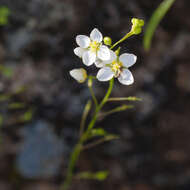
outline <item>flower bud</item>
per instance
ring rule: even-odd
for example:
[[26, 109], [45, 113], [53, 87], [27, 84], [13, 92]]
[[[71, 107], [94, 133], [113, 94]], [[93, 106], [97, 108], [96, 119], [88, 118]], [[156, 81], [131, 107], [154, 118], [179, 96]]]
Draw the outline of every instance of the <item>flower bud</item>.
[[82, 83], [86, 81], [87, 77], [87, 73], [85, 69], [81, 68], [77, 69], [74, 69], [70, 71], [70, 75], [76, 80], [80, 83]]
[[112, 39], [109, 37], [104, 37], [104, 44], [110, 46], [112, 45]]
[[92, 78], [89, 78], [88, 81], [88, 87], [92, 87], [92, 82], [93, 84]]
[[131, 21], [133, 25], [132, 26], [131, 32], [134, 34], [140, 34], [142, 32], [142, 28], [144, 25], [144, 21], [141, 19], [133, 18]]

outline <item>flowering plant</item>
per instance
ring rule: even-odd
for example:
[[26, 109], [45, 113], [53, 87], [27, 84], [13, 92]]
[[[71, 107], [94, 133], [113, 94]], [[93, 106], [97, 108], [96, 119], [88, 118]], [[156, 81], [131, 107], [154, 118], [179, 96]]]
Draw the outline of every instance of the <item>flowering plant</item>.
[[[134, 80], [132, 73], [130, 72], [128, 68], [134, 65], [138, 57], [133, 54], [126, 53], [120, 54], [120, 47], [113, 51], [116, 46], [127, 39], [129, 37], [141, 33], [144, 21], [140, 19], [132, 18], [132, 24], [131, 31], [124, 36], [121, 40], [112, 45], [112, 41], [110, 37], [103, 37], [100, 31], [96, 28], [92, 30], [89, 37], [85, 35], [78, 35], [76, 38], [76, 43], [80, 46], [74, 49], [74, 53], [81, 59], [85, 66], [90, 66], [94, 64], [99, 70], [96, 76], [88, 75], [86, 70], [83, 68], [74, 69], [70, 71], [70, 75], [76, 80], [80, 83], [82, 83], [88, 80], [87, 84], [90, 91], [92, 97], [92, 101], [89, 100], [85, 106], [81, 121], [80, 128], [80, 134], [78, 143], [75, 146], [71, 155], [69, 162], [68, 169], [64, 183], [61, 185], [60, 190], [66, 190], [70, 185], [72, 181], [74, 175], [73, 171], [77, 161], [81, 152], [86, 149], [94, 146], [103, 142], [115, 139], [117, 136], [112, 134], [108, 134], [104, 129], [100, 128], [95, 128], [96, 122], [99, 116], [99, 113], [105, 104], [110, 101], [135, 101], [141, 99], [134, 97], [128, 97], [110, 98], [113, 87], [114, 82], [114, 78], [118, 78], [119, 82], [124, 85], [129, 85], [133, 84]], [[92, 87], [94, 78], [100, 81], [109, 81], [109, 87], [104, 97], [100, 103], [98, 101], [95, 95]], [[80, 178], [84, 178], [103, 179], [108, 175], [104, 172], [98, 172], [94, 174], [88, 172], [84, 172], [75, 176], [77, 176]], [[133, 107], [128, 105], [123, 105], [104, 113], [104, 116], [117, 112], [123, 111]], [[92, 107], [92, 102], [94, 102], [94, 112], [92, 118], [86, 128], [86, 119]], [[89, 140], [93, 140], [94, 137], [99, 137], [99, 139], [88, 144]]]

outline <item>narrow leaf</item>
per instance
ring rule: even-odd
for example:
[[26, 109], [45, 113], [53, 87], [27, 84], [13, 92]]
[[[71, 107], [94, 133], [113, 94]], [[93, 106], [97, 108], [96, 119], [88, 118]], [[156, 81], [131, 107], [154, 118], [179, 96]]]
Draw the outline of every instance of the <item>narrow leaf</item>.
[[108, 175], [108, 172], [106, 171], [101, 171], [93, 173], [91, 172], [83, 172], [79, 173], [76, 177], [79, 179], [90, 179], [95, 180], [102, 181], [106, 179]]
[[107, 133], [104, 129], [100, 128], [95, 128], [97, 129], [92, 129], [91, 131], [91, 135], [92, 137], [99, 136], [103, 136], [107, 135]]
[[164, 0], [154, 12], [147, 25], [145, 33], [143, 40], [144, 49], [147, 51], [149, 50], [151, 46], [152, 38], [156, 28], [162, 19], [168, 11], [172, 5], [175, 1], [176, 0]]
[[125, 111], [125, 110], [134, 108], [134, 106], [132, 105], [123, 105], [119, 106], [107, 112], [105, 112], [98, 116], [101, 118], [102, 118], [111, 114], [123, 111]]
[[109, 98], [108, 101], [140, 101], [143, 99], [136, 97], [131, 96], [127, 97], [121, 97], [113, 98]]

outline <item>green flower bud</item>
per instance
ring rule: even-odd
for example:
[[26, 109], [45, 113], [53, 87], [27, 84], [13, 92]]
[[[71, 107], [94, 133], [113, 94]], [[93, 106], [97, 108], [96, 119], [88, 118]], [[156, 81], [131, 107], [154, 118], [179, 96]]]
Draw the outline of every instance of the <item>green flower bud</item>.
[[133, 18], [131, 21], [133, 25], [140, 27], [144, 26], [144, 20], [141, 19]]
[[141, 33], [142, 32], [142, 28], [138, 27], [133, 30], [133, 34], [137, 34], [136, 35]]
[[133, 18], [131, 21], [133, 25], [132, 26], [131, 32], [134, 34], [140, 34], [142, 32], [142, 28], [144, 25], [144, 21], [141, 19]]
[[112, 45], [112, 39], [109, 37], [104, 37], [104, 44], [110, 46]]

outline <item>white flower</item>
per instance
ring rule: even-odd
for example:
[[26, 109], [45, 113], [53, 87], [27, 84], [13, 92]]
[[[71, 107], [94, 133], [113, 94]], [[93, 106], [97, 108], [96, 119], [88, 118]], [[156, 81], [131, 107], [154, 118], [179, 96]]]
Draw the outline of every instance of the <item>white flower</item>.
[[102, 68], [98, 71], [97, 75], [97, 79], [100, 81], [107, 81], [113, 78], [114, 77], [118, 78], [119, 82], [125, 85], [129, 85], [133, 83], [134, 81], [134, 79], [132, 73], [127, 69], [136, 63], [137, 57], [133, 54], [124, 53], [118, 57], [117, 56], [111, 49], [110, 60], [106, 61], [100, 61], [97, 63], [95, 64]]
[[80, 83], [86, 82], [85, 81], [87, 78], [87, 73], [85, 69], [81, 68], [77, 69], [74, 69], [70, 71], [70, 75], [76, 80]]
[[84, 35], [77, 35], [76, 39], [76, 43], [80, 46], [74, 49], [74, 53], [81, 58], [82, 58], [84, 64], [88, 66], [92, 65], [98, 59], [105, 61], [110, 59], [110, 51], [108, 47], [102, 44], [103, 37], [99, 30], [95, 28], [92, 31], [90, 34], [90, 39], [88, 36]]

